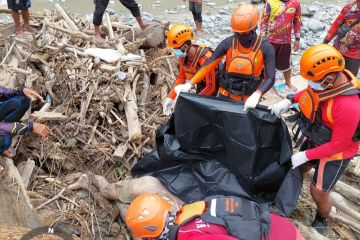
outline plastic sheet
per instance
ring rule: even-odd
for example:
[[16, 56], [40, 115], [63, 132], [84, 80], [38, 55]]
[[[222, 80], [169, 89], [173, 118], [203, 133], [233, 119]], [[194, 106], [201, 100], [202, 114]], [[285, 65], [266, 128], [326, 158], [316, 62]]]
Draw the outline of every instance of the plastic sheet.
[[[243, 111], [243, 104], [229, 100], [220, 100], [216, 98], [199, 96], [192, 94], [181, 94], [178, 98], [174, 114], [170, 120], [158, 130], [156, 138], [157, 148], [137, 163], [132, 172], [134, 176], [152, 175], [161, 181], [168, 190], [185, 202], [191, 202], [213, 195], [229, 195], [246, 197], [261, 203], [266, 202], [275, 202], [283, 214], [289, 214], [295, 206], [300, 192], [302, 182], [299, 170], [289, 172], [291, 165], [290, 159], [292, 154], [291, 140], [285, 123], [270, 113], [266, 108], [262, 107], [246, 112]], [[277, 196], [278, 192], [282, 195]]]

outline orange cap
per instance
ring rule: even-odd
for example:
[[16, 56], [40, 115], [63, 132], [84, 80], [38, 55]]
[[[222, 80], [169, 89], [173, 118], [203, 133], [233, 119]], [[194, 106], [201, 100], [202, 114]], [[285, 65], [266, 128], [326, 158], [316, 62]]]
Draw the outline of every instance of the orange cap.
[[334, 72], [339, 72], [343, 70], [345, 66], [345, 61], [341, 53], [336, 49], [334, 47], [327, 44], [321, 44], [310, 47], [303, 54], [300, 61], [300, 72], [301, 76], [308, 80], [315, 81], [319, 81], [324, 78], [328, 74]]
[[131, 231], [134, 236], [138, 238], [145, 238], [156, 237], [160, 236], [165, 226], [168, 214], [172, 207], [172, 205], [166, 201], [160, 196], [157, 194], [148, 193], [146, 194], [142, 194], [135, 198], [129, 206], [126, 213], [126, 223], [128, 227]]
[[235, 8], [232, 14], [231, 21], [231, 27], [233, 32], [244, 33], [248, 32], [256, 28], [258, 23], [260, 19], [259, 13], [257, 8], [250, 4], [241, 4]]
[[167, 38], [168, 46], [174, 48], [180, 48], [186, 41], [195, 39], [193, 33], [192, 29], [188, 26], [184, 24], [175, 24], [169, 31], [167, 35]]

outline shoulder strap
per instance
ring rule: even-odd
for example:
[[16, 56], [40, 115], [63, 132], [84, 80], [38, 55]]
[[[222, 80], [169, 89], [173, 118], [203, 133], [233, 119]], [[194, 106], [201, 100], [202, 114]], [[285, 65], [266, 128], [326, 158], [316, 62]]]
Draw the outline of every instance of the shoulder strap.
[[359, 93], [358, 89], [357, 88], [360, 84], [358, 86], [358, 81], [355, 76], [351, 74], [352, 73], [346, 70], [342, 72], [346, 74], [348, 79], [351, 80], [351, 81], [340, 86], [334, 89], [332, 89], [322, 93], [319, 93], [318, 95], [320, 102], [333, 98], [339, 95], [354, 95]]
[[252, 51], [256, 53], [259, 51], [262, 41], [262, 36], [260, 35], [258, 35], [256, 40], [253, 46], [253, 47]]

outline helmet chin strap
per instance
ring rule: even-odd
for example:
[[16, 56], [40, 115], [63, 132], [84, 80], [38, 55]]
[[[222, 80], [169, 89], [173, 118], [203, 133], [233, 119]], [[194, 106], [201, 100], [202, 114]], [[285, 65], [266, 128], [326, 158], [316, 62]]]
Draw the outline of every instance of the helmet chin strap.
[[[342, 74], [341, 76], [340, 72], [339, 72], [335, 74], [337, 75], [331, 79], [329, 79], [329, 83], [327, 80], [328, 80], [329, 76], [325, 77], [326, 78], [322, 81], [321, 85], [324, 85], [327, 81], [328, 85], [325, 87], [324, 88], [325, 90], [331, 88], [333, 88], [337, 80], [338, 81], [340, 77], [341, 79]], [[339, 85], [343, 84], [344, 83], [339, 83]]]

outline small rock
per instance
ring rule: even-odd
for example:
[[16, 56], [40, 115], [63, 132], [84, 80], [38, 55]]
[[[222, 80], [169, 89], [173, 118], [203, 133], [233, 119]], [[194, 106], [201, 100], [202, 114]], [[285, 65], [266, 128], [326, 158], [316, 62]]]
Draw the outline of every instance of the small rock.
[[227, 11], [226, 11], [222, 9], [221, 8], [218, 12], [220, 13], [218, 14], [223, 14], [223, 15], [227, 14]]
[[217, 5], [217, 3], [207, 2], [206, 5], [209, 6], [213, 6]]
[[115, 222], [114, 221], [111, 225], [110, 232], [111, 236], [116, 236], [120, 233], [121, 229], [121, 227], [119, 223]]
[[79, 191], [78, 189], [75, 193], [76, 196], [83, 199], [86, 198], [90, 197], [89, 196], [89, 192], [87, 190], [81, 189]]
[[159, 0], [155, 1], [156, 4], [160, 4], [163, 3]]
[[311, 5], [306, 8], [310, 11], [310, 12], [314, 14], [315, 13], [319, 11], [319, 8], [315, 6]]
[[307, 24], [306, 26], [313, 32], [316, 33], [320, 31], [324, 30], [324, 25], [318, 20], [314, 19], [310, 19]]

